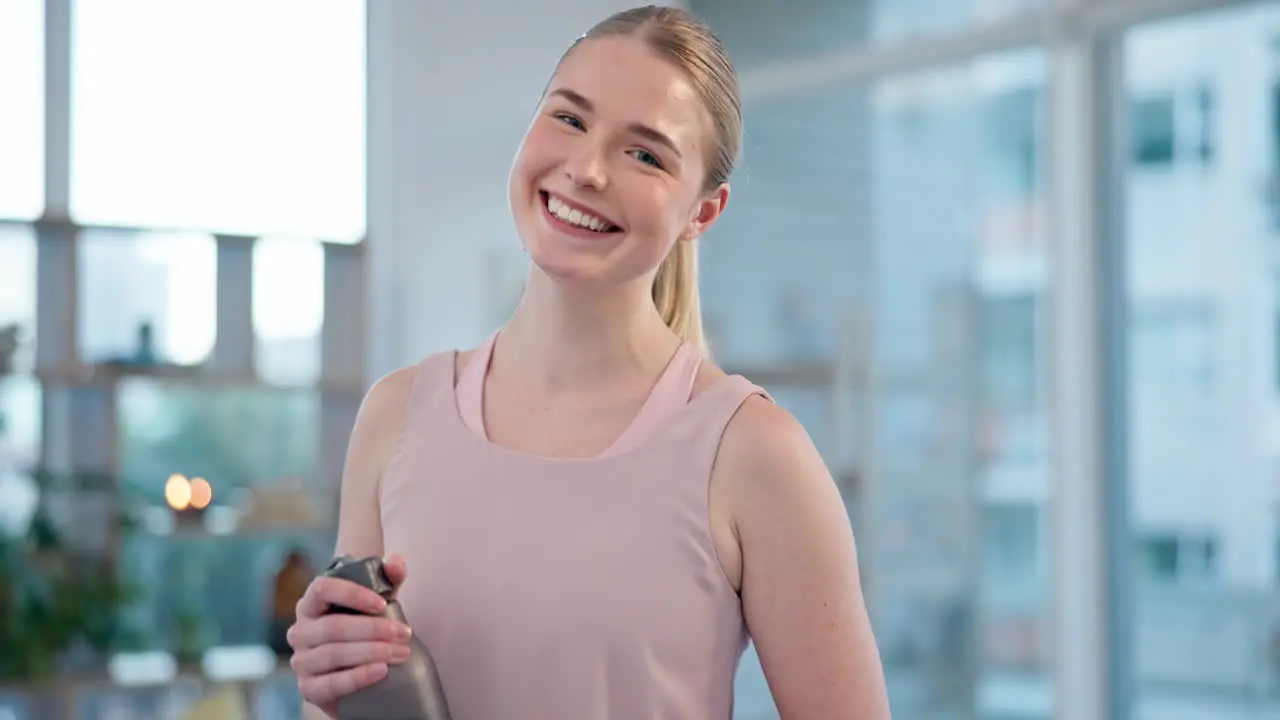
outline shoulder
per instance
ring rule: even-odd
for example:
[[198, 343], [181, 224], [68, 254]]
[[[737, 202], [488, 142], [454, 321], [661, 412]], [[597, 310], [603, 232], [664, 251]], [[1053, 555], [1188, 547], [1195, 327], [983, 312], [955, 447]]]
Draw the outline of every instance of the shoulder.
[[352, 434], [350, 453], [361, 459], [372, 461], [378, 465], [390, 455], [399, 436], [419, 370], [418, 366], [407, 366], [393, 371], [376, 380], [365, 394], [358, 411]]
[[[752, 394], [743, 401], [727, 424], [720, 444], [717, 463], [721, 465], [774, 467], [786, 465], [804, 457], [817, 458], [817, 452], [806, 430], [792, 414], [768, 398], [758, 394]], [[709, 362], [704, 362], [695, 381], [692, 393], [694, 397], [715, 387], [728, 377], [728, 373]]]
[[824, 464], [806, 429], [791, 413], [767, 398], [755, 394], [746, 398], [725, 429], [720, 448], [720, 462], [739, 469], [738, 476], [745, 479], [744, 490], [760, 493], [786, 492], [800, 489], [798, 485], [824, 480], [828, 474]]
[[[715, 476], [726, 485], [735, 523], [777, 520], [783, 507], [789, 507], [802, 516], [819, 510], [819, 506], [844, 508], [830, 472], [806, 429], [794, 415], [770, 399], [759, 394], [752, 394], [743, 401], [725, 427], [717, 454]], [[727, 376], [721, 369], [709, 368], [708, 385]]]
[[385, 425], [399, 418], [408, 405], [419, 370], [419, 366], [406, 366], [393, 371], [381, 377], [374, 382], [364, 396], [359, 413], [359, 421], [381, 425]]

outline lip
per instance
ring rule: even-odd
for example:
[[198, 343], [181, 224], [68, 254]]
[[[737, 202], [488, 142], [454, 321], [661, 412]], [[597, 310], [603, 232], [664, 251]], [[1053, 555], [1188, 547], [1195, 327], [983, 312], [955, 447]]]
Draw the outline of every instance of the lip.
[[[622, 225], [610, 217], [588, 206], [565, 197], [557, 193], [547, 190], [541, 190], [540, 194], [544, 210], [550, 215], [548, 203], [550, 197], [555, 197], [558, 201], [571, 208], [600, 219], [617, 229], [607, 233], [601, 233], [593, 231], [587, 231], [597, 236], [607, 236], [623, 231]], [[566, 227], [575, 227], [564, 223], [559, 223]]]

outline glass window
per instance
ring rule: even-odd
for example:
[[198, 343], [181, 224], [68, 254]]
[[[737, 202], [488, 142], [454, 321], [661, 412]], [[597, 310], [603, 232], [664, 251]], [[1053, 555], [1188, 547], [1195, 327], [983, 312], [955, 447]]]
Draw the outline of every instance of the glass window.
[[365, 227], [365, 19], [363, 2], [314, 3], [296, 0], [267, 3], [238, 0], [201, 6], [148, 1], [123, 12], [109, 2], [73, 3], [72, 149], [71, 212], [81, 223], [233, 232], [251, 235], [281, 232], [341, 241], [358, 241]]
[[255, 242], [253, 258], [253, 318], [257, 372], [262, 379], [272, 384], [293, 385], [315, 383], [320, 376], [321, 334], [324, 317], [325, 288], [324, 284], [325, 262], [324, 249], [320, 243], [286, 238], [265, 238]]
[[1138, 165], [1153, 166], [1172, 164], [1176, 154], [1175, 101], [1170, 95], [1134, 99], [1131, 116], [1133, 161]]
[[990, 576], [1000, 582], [1023, 582], [1034, 579], [1038, 571], [1039, 561], [1039, 510], [1035, 505], [1027, 503], [1014, 504], [994, 503], [986, 506], [984, 519], [985, 555], [985, 567]]
[[0, 96], [3, 100], [3, 110], [0, 114], [0, 217], [28, 220], [38, 218], [43, 213], [44, 199], [44, 6], [43, 0], [5, 0], [0, 6]]
[[[298, 496], [272, 494], [297, 488], [306, 494], [314, 481], [319, 457], [319, 397], [311, 392], [245, 386], [209, 387], [129, 378], [121, 384], [119, 400], [122, 475], [121, 490], [130, 508], [143, 520], [126, 537], [124, 573], [140, 588], [139, 599], [123, 613], [127, 627], [141, 647], [172, 649], [188, 631], [197, 635], [189, 640], [206, 645], [266, 643], [265, 616], [272, 574], [286, 548], [300, 547], [319, 569], [332, 549], [332, 534], [307, 522], [302, 508], [263, 510], [270, 498]], [[165, 519], [165, 486], [174, 473], [206, 480], [212, 493], [204, 519], [192, 532], [176, 531], [172, 521], [156, 522], [157, 515]], [[228, 512], [240, 519], [219, 530], [212, 519]], [[243, 535], [224, 535], [239, 522]]]
[[1016, 415], [1034, 411], [1039, 403], [1040, 373], [1038, 351], [1041, 345], [1037, 340], [1042, 334], [1038, 314], [1038, 297], [1029, 294], [1007, 295], [992, 294], [982, 299], [979, 319], [983, 358], [982, 363], [984, 403], [993, 408]]
[[36, 509], [39, 499], [39, 491], [31, 472], [40, 465], [42, 430], [42, 404], [41, 387], [34, 377], [27, 375], [0, 376], [0, 543], [5, 537], [26, 533]]
[[744, 72], [776, 60], [828, 55], [869, 45], [901, 44], [922, 38], [934, 38], [992, 24], [1036, 9], [1045, 4], [1044, 0], [793, 0], [784, 4], [767, 0], [691, 0], [689, 7], [708, 21], [725, 43], [737, 67]]
[[333, 535], [323, 531], [282, 529], [236, 535], [218, 536], [195, 533], [161, 536], [139, 529], [126, 536], [123, 572], [139, 590], [137, 599], [122, 612], [136, 647], [130, 649], [173, 649], [187, 642], [204, 649], [221, 646], [269, 645], [273, 578], [287, 552], [297, 549], [306, 557], [312, 572], [320, 572], [333, 552]]
[[39, 465], [42, 434], [42, 389], [40, 383], [31, 375], [15, 375], [0, 378], [0, 474], [5, 467], [25, 470]]
[[211, 352], [216, 337], [217, 253], [214, 237], [202, 234], [190, 234], [86, 230], [81, 233], [78, 247], [79, 321], [77, 344], [82, 362], [117, 362], [144, 365], [164, 364], [193, 365], [203, 362]]
[[36, 326], [37, 278], [37, 246], [33, 230], [29, 226], [0, 226], [0, 314], [0, 378], [10, 373], [30, 371], [34, 367]]
[[[859, 546], [868, 599], [897, 715], [916, 718], [1011, 715], [1052, 706], [1046, 554], [1039, 549], [1042, 520], [1047, 514], [1049, 452], [1045, 437], [1043, 304], [1047, 272], [1041, 179], [1044, 57], [1021, 51], [909, 77], [892, 77], [869, 87], [832, 86], [750, 101], [745, 109], [747, 171], [735, 180], [736, 201], [702, 244], [703, 303], [718, 361], [761, 382], [804, 421], [837, 477], [858, 477], [842, 489], [859, 533], [875, 533]], [[748, 653], [738, 678], [737, 705], [744, 716], [770, 716], [769, 694], [755, 657]], [[836, 365], [869, 370], [849, 379], [856, 389], [848, 422], [834, 420], [835, 390], [811, 370]]]
[[[1124, 176], [1128, 377], [1127, 489], [1136, 562], [1130, 581], [1134, 608], [1134, 717], [1239, 717], [1276, 712], [1275, 698], [1255, 695], [1260, 679], [1280, 677], [1280, 663], [1270, 644], [1276, 636], [1276, 569], [1263, 557], [1274, 527], [1280, 447], [1276, 440], [1280, 406], [1271, 369], [1276, 318], [1272, 299], [1278, 261], [1267, 196], [1258, 190], [1276, 173], [1273, 102], [1280, 66], [1275, 62], [1280, 26], [1280, 6], [1268, 2], [1137, 27], [1124, 35], [1124, 87], [1132, 108], [1163, 95], [1166, 118], [1153, 123], [1146, 159], [1175, 162], [1176, 171], [1154, 173], [1132, 163]], [[1166, 116], [1172, 102], [1172, 131]]]
[[[1023, 682], [1046, 704], [1051, 674], [1045, 603], [1048, 573], [1038, 549], [1038, 517], [1047, 513], [1049, 455], [1043, 442], [1026, 442], [1042, 433], [1046, 411], [1040, 387], [1045, 368], [1039, 308], [1048, 290], [1041, 171], [1044, 58], [1036, 51], [981, 57], [965, 65], [885, 80], [871, 88], [870, 163], [876, 334], [875, 368], [883, 379], [875, 391], [881, 419], [875, 513], [893, 544], [870, 558], [881, 566], [874, 597], [883, 612], [886, 670], [899, 690], [899, 712], [916, 717], [941, 717], [948, 713], [993, 714], [1017, 710], [984, 688]], [[980, 661], [972, 696], [959, 689], [967, 680], [957, 669]], [[981, 707], [967, 706], [976, 695]], [[919, 578], [934, 578], [922, 588]]]
[[138, 379], [122, 381], [119, 398], [122, 439], [123, 486], [153, 500], [162, 501], [165, 482], [173, 473], [208, 479], [217, 498], [235, 489], [312, 478], [316, 469], [319, 438], [319, 399], [313, 392], [298, 390], [271, 390], [246, 386], [210, 387]]

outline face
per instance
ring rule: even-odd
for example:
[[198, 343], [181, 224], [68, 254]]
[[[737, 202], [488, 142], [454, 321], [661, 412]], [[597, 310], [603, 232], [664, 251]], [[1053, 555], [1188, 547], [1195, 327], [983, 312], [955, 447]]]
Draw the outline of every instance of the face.
[[559, 281], [618, 284], [651, 278], [676, 241], [693, 241], [713, 224], [727, 203], [728, 186], [707, 190], [705, 184], [710, 125], [705, 107], [682, 71], [653, 54], [642, 42], [631, 38], [595, 38], [581, 42], [560, 65], [528, 130], [511, 170], [509, 196], [517, 229], [534, 264]]

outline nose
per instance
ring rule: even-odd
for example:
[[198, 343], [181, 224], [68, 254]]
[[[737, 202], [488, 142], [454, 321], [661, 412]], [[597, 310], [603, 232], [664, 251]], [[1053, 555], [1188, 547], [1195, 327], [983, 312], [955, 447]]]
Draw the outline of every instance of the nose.
[[565, 165], [565, 171], [568, 178], [576, 187], [601, 191], [608, 185], [608, 169], [604, 154], [601, 148], [594, 143], [583, 142]]

